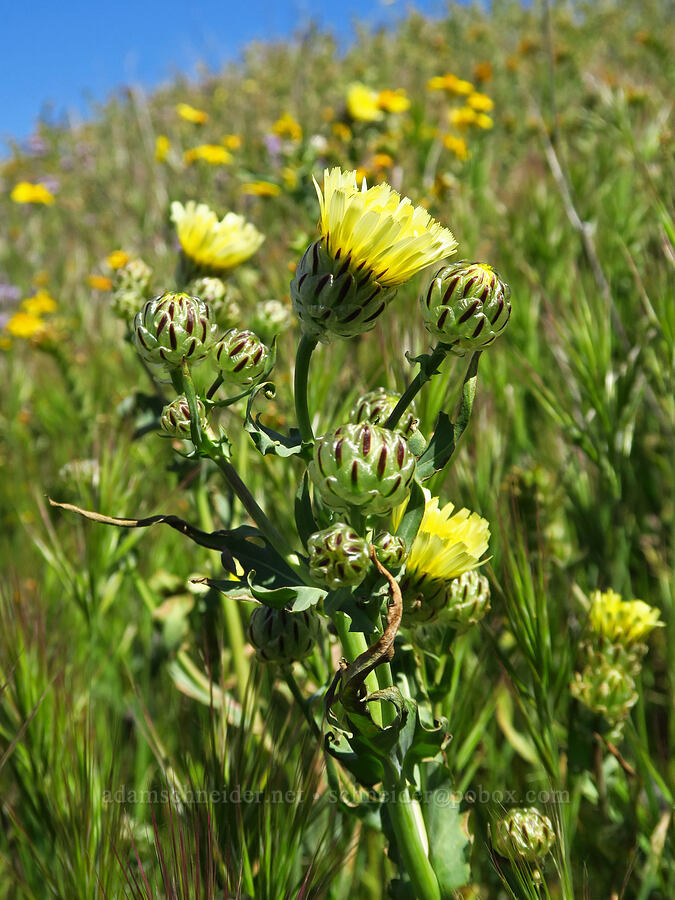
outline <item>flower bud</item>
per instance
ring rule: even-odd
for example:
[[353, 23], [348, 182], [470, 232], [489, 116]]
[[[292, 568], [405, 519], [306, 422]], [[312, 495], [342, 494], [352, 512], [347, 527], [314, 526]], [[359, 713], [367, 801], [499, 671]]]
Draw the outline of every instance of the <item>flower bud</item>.
[[288, 306], [276, 299], [268, 299], [257, 302], [249, 322], [251, 329], [265, 340], [270, 341], [275, 336], [286, 330], [291, 325], [291, 312]]
[[137, 258], [131, 260], [122, 267], [116, 270], [113, 283], [112, 306], [116, 315], [128, 321], [139, 309], [148, 298], [153, 270], [141, 259]]
[[[160, 419], [162, 430], [170, 435], [182, 438], [191, 438], [191, 419], [189, 405], [185, 395], [180, 395], [163, 409]], [[205, 407], [201, 400], [197, 397], [197, 405], [201, 429], [204, 430], [207, 426]]]
[[515, 808], [507, 811], [504, 816], [495, 822], [492, 834], [492, 843], [495, 850], [508, 859], [519, 857], [528, 862], [534, 862], [544, 857], [551, 849], [555, 840], [555, 833], [550, 819], [533, 807]]
[[449, 586], [445, 619], [459, 630], [464, 631], [482, 619], [490, 609], [490, 588], [487, 578], [474, 569], [466, 572], [451, 581]]
[[275, 609], [262, 605], [256, 607], [252, 612], [249, 624], [249, 638], [256, 650], [256, 656], [263, 661], [282, 663], [289, 663], [295, 660], [301, 660], [309, 656], [318, 640], [320, 631], [320, 618], [314, 610], [295, 612]]
[[342, 425], [335, 432], [325, 435], [315, 443], [313, 459], [309, 467], [310, 477], [326, 505], [337, 510], [359, 509], [364, 515], [384, 515], [405, 501], [408, 496], [415, 471], [416, 460], [403, 437], [399, 434], [368, 423]]
[[190, 294], [199, 298], [209, 305], [214, 321], [223, 328], [229, 328], [235, 325], [241, 318], [241, 310], [235, 298], [233, 289], [218, 277], [199, 277], [190, 282], [187, 289]]
[[426, 292], [419, 298], [426, 330], [459, 355], [483, 349], [491, 344], [507, 326], [511, 312], [510, 289], [490, 266], [480, 263], [456, 263], [443, 268], [437, 273]]
[[209, 307], [199, 299], [184, 293], [168, 292], [148, 302], [136, 316], [134, 323], [134, 341], [139, 354], [150, 364], [161, 365], [171, 368], [181, 366], [184, 358], [192, 365], [203, 360], [212, 348], [215, 337], [215, 325], [212, 321]]
[[404, 541], [400, 538], [388, 532], [382, 532], [374, 538], [373, 545], [379, 562], [388, 570], [397, 569], [401, 567], [407, 555], [407, 550]]
[[257, 335], [250, 331], [243, 331], [233, 328], [226, 332], [217, 344], [215, 353], [218, 366], [225, 381], [244, 387], [250, 386], [260, 379], [264, 374], [269, 363], [270, 351]]
[[576, 672], [570, 687], [571, 694], [591, 711], [603, 717], [611, 728], [619, 725], [628, 717], [630, 710], [639, 699], [634, 679], [629, 670], [598, 653], [597, 652], [581, 672]]
[[319, 581], [327, 585], [331, 590], [346, 586], [356, 586], [362, 582], [370, 565], [368, 544], [348, 524], [337, 523], [311, 535], [308, 540], [309, 565], [311, 574]]
[[[383, 387], [379, 387], [361, 396], [357, 401], [350, 414], [350, 421], [357, 423], [366, 422], [383, 426], [402, 395], [395, 392], [388, 391]], [[408, 439], [419, 424], [414, 414], [415, 410], [412, 403], [396, 425], [395, 430], [400, 432]]]
[[395, 295], [395, 288], [385, 288], [374, 279], [371, 272], [353, 272], [350, 268], [350, 259], [334, 258], [325, 249], [321, 241], [316, 241], [308, 247], [299, 264], [290, 287], [293, 309], [299, 319], [304, 334], [326, 343], [338, 338], [347, 339], [372, 329], [376, 320]]

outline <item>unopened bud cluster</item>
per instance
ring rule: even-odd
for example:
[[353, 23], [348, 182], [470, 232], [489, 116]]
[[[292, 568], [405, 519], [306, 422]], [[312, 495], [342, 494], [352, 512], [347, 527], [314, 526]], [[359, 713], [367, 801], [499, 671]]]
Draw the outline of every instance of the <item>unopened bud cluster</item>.
[[294, 612], [275, 609], [265, 606], [259, 606], [254, 609], [249, 622], [249, 637], [259, 659], [264, 661], [285, 664], [305, 659], [311, 654], [319, 638], [320, 630], [320, 619], [316, 612], [309, 610]]
[[193, 366], [207, 357], [214, 344], [216, 327], [211, 317], [210, 308], [200, 299], [181, 292], [168, 292], [146, 303], [134, 320], [134, 337], [138, 353], [150, 364], [178, 368], [185, 360]]
[[555, 833], [550, 819], [533, 807], [510, 809], [494, 823], [492, 831], [492, 843], [495, 850], [501, 855], [512, 860], [520, 859], [532, 863], [542, 859], [551, 850], [555, 840]]

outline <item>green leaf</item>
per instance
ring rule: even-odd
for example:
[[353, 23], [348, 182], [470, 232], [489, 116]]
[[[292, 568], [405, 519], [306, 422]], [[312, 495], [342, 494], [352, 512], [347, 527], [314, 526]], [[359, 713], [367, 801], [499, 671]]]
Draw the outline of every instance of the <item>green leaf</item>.
[[430, 792], [425, 792], [425, 802], [421, 805], [429, 839], [429, 857], [440, 887], [443, 900], [454, 900], [456, 890], [470, 882], [471, 878], [469, 859], [472, 839], [467, 826], [468, 813], [460, 811], [460, 802], [458, 796], [452, 794], [449, 773], [445, 784]]
[[400, 537], [404, 542], [408, 550], [411, 548], [420, 526], [424, 514], [425, 502], [424, 492], [418, 480], [416, 478], [412, 483], [410, 496], [402, 519], [396, 531], [396, 536]]
[[267, 606], [277, 609], [287, 609], [298, 612], [314, 606], [326, 596], [327, 592], [321, 588], [295, 585], [268, 589], [255, 584], [253, 580], [256, 571], [252, 570], [247, 575], [247, 580], [251, 594], [259, 601]]
[[473, 354], [464, 379], [461, 400], [454, 424], [445, 412], [440, 411], [435, 430], [430, 440], [427, 448], [418, 461], [416, 472], [417, 477], [422, 481], [427, 480], [446, 466], [456, 449], [457, 444], [467, 426], [471, 413], [476, 392], [478, 364], [481, 354], [479, 350]]

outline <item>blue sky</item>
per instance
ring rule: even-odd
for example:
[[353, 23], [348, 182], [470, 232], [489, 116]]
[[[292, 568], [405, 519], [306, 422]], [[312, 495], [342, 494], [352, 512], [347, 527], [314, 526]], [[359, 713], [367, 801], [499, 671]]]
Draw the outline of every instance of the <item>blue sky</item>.
[[0, 143], [10, 138], [24, 140], [31, 132], [40, 113], [50, 109], [50, 116], [68, 114], [86, 117], [89, 99], [100, 102], [118, 87], [130, 83], [150, 88], [170, 78], [177, 71], [194, 74], [200, 61], [216, 71], [223, 62], [236, 58], [244, 45], [254, 39], [273, 39], [287, 36], [311, 18], [332, 29], [344, 42], [351, 37], [353, 20], [376, 24], [392, 22], [411, 6], [439, 16], [447, 6], [443, 0], [313, 0], [242, 0], [236, 3], [225, 0], [130, 0], [75, 2], [71, 0], [0, 0], [3, 20], [0, 35]]

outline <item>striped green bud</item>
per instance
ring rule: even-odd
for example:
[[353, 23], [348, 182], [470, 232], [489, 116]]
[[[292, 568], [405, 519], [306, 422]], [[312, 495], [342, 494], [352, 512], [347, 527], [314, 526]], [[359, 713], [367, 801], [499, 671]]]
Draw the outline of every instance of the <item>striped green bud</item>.
[[184, 359], [193, 365], [202, 360], [209, 354], [215, 339], [215, 325], [212, 321], [209, 306], [199, 299], [180, 292], [168, 292], [146, 303], [137, 315], [134, 322], [134, 341], [139, 354], [150, 364], [173, 368], [180, 367]]
[[348, 511], [354, 507], [366, 515], [384, 515], [405, 501], [408, 497], [415, 470], [416, 461], [402, 435], [368, 423], [342, 425], [335, 432], [325, 435], [315, 443], [313, 459], [309, 466], [310, 477], [326, 505], [334, 509]]
[[257, 302], [248, 323], [253, 331], [261, 336], [264, 340], [269, 341], [275, 336], [283, 332], [290, 326], [292, 318], [290, 308], [278, 300], [272, 298]]
[[305, 658], [311, 654], [320, 634], [320, 620], [318, 614], [312, 610], [297, 612], [275, 609], [261, 605], [253, 610], [249, 624], [249, 638], [256, 651], [256, 656], [265, 662], [288, 663]]
[[555, 833], [550, 819], [533, 807], [508, 809], [505, 815], [496, 821], [492, 830], [492, 843], [495, 850], [503, 856], [509, 859], [519, 858], [528, 862], [534, 862], [544, 857], [551, 849], [555, 841]]
[[370, 271], [351, 271], [349, 258], [335, 258], [326, 251], [320, 239], [309, 246], [298, 265], [290, 289], [294, 312], [300, 321], [303, 333], [325, 343], [338, 339], [347, 339], [363, 333], [373, 328], [376, 320], [396, 293], [396, 288], [385, 288], [374, 279]]
[[400, 538], [388, 532], [382, 532], [375, 537], [373, 544], [379, 562], [388, 570], [394, 570], [400, 568], [406, 558], [407, 550], [404, 541]]
[[217, 344], [215, 354], [218, 366], [225, 381], [244, 387], [252, 385], [263, 376], [269, 363], [270, 351], [257, 335], [250, 331], [243, 331], [233, 328], [226, 332]]
[[131, 260], [124, 266], [116, 270], [113, 281], [112, 308], [116, 315], [127, 321], [134, 315], [148, 298], [153, 270], [141, 259], [137, 258]]
[[234, 290], [218, 277], [199, 277], [190, 282], [187, 289], [190, 294], [199, 298], [209, 305], [214, 321], [223, 328], [229, 328], [235, 325], [241, 318], [241, 310], [234, 297]]
[[[379, 387], [361, 396], [356, 402], [350, 414], [350, 421], [358, 423], [367, 422], [383, 426], [389, 416], [393, 411], [401, 396], [395, 392], [388, 391], [383, 387]], [[395, 430], [399, 431], [408, 439], [417, 427], [418, 421], [415, 417], [414, 405], [411, 404], [396, 426]]]
[[481, 620], [486, 615], [490, 608], [490, 587], [487, 578], [474, 569], [464, 573], [450, 582], [444, 616], [444, 620], [453, 625], [459, 630], [464, 631]]
[[[160, 419], [160, 423], [163, 431], [170, 435], [182, 438], [191, 438], [191, 416], [188, 402], [185, 395], [180, 395], [163, 409]], [[204, 430], [207, 426], [205, 407], [201, 400], [197, 397], [197, 406], [201, 429]]]
[[635, 681], [629, 669], [598, 652], [593, 654], [591, 659], [581, 672], [576, 672], [570, 687], [571, 694], [587, 708], [605, 719], [610, 728], [618, 726], [626, 719], [638, 699]]
[[482, 263], [456, 263], [440, 269], [419, 301], [427, 331], [459, 355], [483, 349], [490, 345], [506, 327], [511, 314], [510, 289], [490, 266]]
[[368, 544], [346, 523], [337, 523], [329, 527], [313, 534], [308, 538], [309, 568], [314, 578], [328, 586], [331, 590], [347, 586], [356, 586], [362, 582], [370, 565], [370, 561]]

